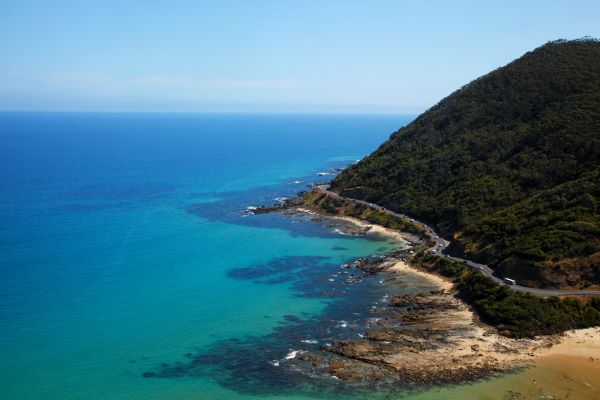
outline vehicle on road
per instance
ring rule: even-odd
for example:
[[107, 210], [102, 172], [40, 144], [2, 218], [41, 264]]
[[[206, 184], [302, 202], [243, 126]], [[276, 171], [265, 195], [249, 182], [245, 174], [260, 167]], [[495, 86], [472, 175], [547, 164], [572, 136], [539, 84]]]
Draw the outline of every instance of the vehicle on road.
[[513, 279], [506, 277], [502, 279], [504, 280], [503, 281], [508, 284], [511, 285], [516, 285], [516, 281]]

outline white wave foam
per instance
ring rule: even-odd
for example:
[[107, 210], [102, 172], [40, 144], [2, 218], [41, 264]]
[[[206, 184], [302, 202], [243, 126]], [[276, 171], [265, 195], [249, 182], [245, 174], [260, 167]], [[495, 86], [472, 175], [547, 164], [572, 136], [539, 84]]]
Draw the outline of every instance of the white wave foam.
[[299, 352], [300, 354], [300, 351], [296, 350], [294, 350], [290, 352], [285, 356], [286, 361], [287, 360], [292, 359], [296, 357]]
[[344, 320], [340, 320], [342, 321], [337, 321], [340, 323], [337, 326], [342, 328], [346, 328], [348, 326], [348, 322]]

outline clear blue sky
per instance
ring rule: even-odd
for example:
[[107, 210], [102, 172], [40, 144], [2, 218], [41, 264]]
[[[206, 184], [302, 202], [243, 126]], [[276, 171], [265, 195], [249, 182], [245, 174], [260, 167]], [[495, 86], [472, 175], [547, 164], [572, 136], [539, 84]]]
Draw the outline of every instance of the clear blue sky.
[[511, 61], [527, 51], [556, 38], [600, 37], [600, 1], [498, 1], [491, 5], [486, 1], [203, 1], [142, 1], [108, 0], [99, 1], [1, 0], [0, 7], [0, 109], [69, 110], [289, 111], [348, 112], [414, 112], [424, 110], [467, 82]]

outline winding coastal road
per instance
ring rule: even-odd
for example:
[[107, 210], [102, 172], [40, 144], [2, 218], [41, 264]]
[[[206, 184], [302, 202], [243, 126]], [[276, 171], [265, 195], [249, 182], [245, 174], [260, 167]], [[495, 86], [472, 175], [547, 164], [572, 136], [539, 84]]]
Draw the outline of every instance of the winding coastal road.
[[584, 296], [600, 296], [600, 290], [562, 290], [534, 288], [518, 285], [509, 284], [502, 279], [493, 274], [494, 271], [486, 265], [477, 263], [469, 260], [451, 256], [444, 253], [450, 242], [442, 238], [435, 232], [433, 228], [404, 214], [394, 212], [381, 206], [361, 200], [341, 196], [338, 194], [329, 190], [329, 184], [324, 184], [315, 186], [316, 190], [331, 197], [367, 206], [373, 208], [400, 219], [407, 220], [422, 228], [436, 244], [429, 250], [434, 255], [447, 258], [479, 271], [499, 284], [508, 286], [513, 290], [544, 297], [551, 296], [571, 295]]

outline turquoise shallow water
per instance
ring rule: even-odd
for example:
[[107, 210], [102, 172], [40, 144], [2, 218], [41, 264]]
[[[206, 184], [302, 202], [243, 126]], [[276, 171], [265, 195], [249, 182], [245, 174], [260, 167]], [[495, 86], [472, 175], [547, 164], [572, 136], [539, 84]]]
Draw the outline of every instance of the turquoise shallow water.
[[316, 172], [347, 164], [368, 153], [409, 118], [388, 116], [96, 114], [50, 114], [0, 113], [2, 147], [0, 189], [2, 210], [0, 216], [0, 355], [0, 397], [10, 399], [58, 399], [237, 398], [247, 396], [221, 384], [211, 375], [157, 379], [143, 378], [143, 372], [181, 359], [184, 353], [199, 351], [226, 339], [265, 336], [292, 315], [318, 315], [331, 299], [306, 294], [291, 277], [268, 283], [229, 275], [232, 269], [246, 268], [288, 257], [303, 268], [339, 264], [351, 258], [374, 253], [392, 245], [382, 242], [341, 236], [320, 225], [274, 216], [242, 217], [240, 212], [248, 205], [273, 203], [273, 197], [295, 193], [307, 182], [317, 180]]
[[[345, 287], [339, 265], [359, 257], [386, 252], [398, 243], [339, 235], [332, 227], [301, 218], [276, 215], [242, 216], [247, 206], [273, 203], [276, 197], [294, 195], [308, 183], [330, 179], [316, 173], [347, 165], [375, 149], [393, 130], [408, 122], [411, 117], [387, 116], [179, 114], [76, 114], [6, 113], [0, 114], [0, 343], [0, 399], [133, 399], [350, 398], [463, 398], [463, 388], [418, 392], [353, 392], [340, 383], [299, 376], [285, 367], [285, 356], [298, 349], [316, 349], [324, 340], [358, 334], [371, 306], [390, 290], [373, 277]], [[408, 292], [425, 283], [413, 280], [393, 289]], [[478, 399], [487, 390], [475, 387]]]

